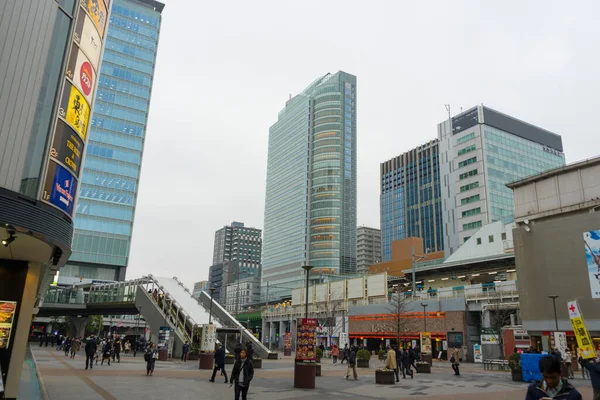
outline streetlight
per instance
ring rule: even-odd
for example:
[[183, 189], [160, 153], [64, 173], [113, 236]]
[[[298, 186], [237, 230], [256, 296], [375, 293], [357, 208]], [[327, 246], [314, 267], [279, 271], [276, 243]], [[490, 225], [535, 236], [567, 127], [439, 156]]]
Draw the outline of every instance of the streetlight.
[[305, 300], [305, 318], [308, 318], [308, 307], [309, 279], [309, 273], [313, 268], [313, 266], [307, 265], [301, 267], [306, 271], [306, 286], [305, 295], [306, 293]]
[[556, 299], [560, 297], [557, 295], [550, 295], [548, 296], [551, 300], [552, 298], [554, 311], [555, 324], [556, 332], [560, 331], [559, 330], [558, 325], [557, 313], [556, 306]]
[[424, 316], [424, 332], [427, 332], [426, 317], [426, 307], [429, 305], [425, 303], [421, 303], [421, 307], [422, 305], [424, 312], [423, 310]]
[[138, 346], [137, 341], [139, 334], [139, 323], [141, 315], [141, 311], [143, 306], [140, 305], [139, 307], [138, 320], [137, 318], [136, 329], [136, 334], [134, 344], [134, 352], [133, 356], [135, 357], [136, 355]]
[[213, 296], [215, 289], [214, 287], [210, 287], [209, 290], [211, 298], [210, 304], [209, 315], [209, 324], [212, 324], [212, 312]]

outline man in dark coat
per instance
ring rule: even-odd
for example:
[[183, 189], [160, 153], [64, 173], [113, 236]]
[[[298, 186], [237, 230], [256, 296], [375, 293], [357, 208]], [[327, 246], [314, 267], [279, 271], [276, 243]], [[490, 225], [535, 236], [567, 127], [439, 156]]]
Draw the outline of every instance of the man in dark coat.
[[594, 361], [587, 363], [585, 368], [589, 369], [593, 393], [594, 395], [593, 400], [600, 400], [600, 363], [597, 361]]
[[402, 369], [403, 379], [405, 379], [407, 374], [410, 375], [411, 379], [413, 379], [414, 378], [413, 373], [411, 368], [412, 362], [412, 360], [409, 352], [407, 349], [402, 352], [401, 359]]
[[89, 364], [89, 368], [92, 369], [93, 367], [93, 362], [95, 354], [97, 350], [97, 342], [93, 335], [91, 335], [89, 339], [86, 342], [85, 347], [86, 361], [86, 365], [85, 369], [87, 370]]
[[554, 356], [549, 355], [540, 359], [539, 364], [539, 368], [543, 378], [541, 381], [531, 384], [528, 389], [526, 396], [526, 400], [539, 400], [547, 398], [558, 398], [566, 400], [582, 400], [581, 394], [565, 379], [561, 378], [561, 361]]
[[342, 365], [345, 359], [348, 363], [348, 359], [350, 352], [350, 351], [348, 347], [348, 344], [346, 343], [343, 350], [342, 355], [343, 357], [341, 361], [341, 363]]
[[252, 343], [251, 341], [248, 341], [246, 346], [247, 356], [249, 360], [253, 360], [253, 356], [254, 352], [253, 348]]
[[240, 358], [240, 353], [243, 348], [241, 343], [239, 341], [234, 348], [235, 360], [241, 359]]
[[217, 371], [221, 370], [221, 371], [225, 378], [225, 383], [228, 383], [228, 379], [227, 374], [225, 368], [225, 348], [219, 344], [217, 344], [217, 349], [214, 355], [214, 361], [215, 365], [212, 376], [209, 382], [214, 382]]

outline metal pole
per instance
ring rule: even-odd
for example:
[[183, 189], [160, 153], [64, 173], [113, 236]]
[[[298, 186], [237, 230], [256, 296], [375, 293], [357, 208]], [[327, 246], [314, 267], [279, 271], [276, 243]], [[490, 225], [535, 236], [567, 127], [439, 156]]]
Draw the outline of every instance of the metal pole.
[[414, 297], [416, 293], [416, 268], [414, 250], [414, 246], [411, 246], [411, 256], [412, 276], [412, 296]]
[[307, 265], [306, 265], [302, 267], [306, 272], [306, 280], [305, 299], [305, 318], [308, 318], [308, 304], [309, 284], [309, 276], [310, 270], [314, 267]]
[[139, 306], [140, 310], [139, 312], [137, 321], [136, 326], [136, 334], [134, 344], [134, 352], [133, 356], [135, 357], [137, 352], [138, 344], [137, 345], [137, 340], [139, 336], [139, 323], [141, 315], [141, 312], [142, 306]]
[[554, 314], [555, 322], [555, 327], [557, 333], [559, 331], [558, 324], [557, 314], [556, 303], [556, 299], [560, 296], [556, 295], [547, 296], [552, 299], [553, 303]]
[[209, 324], [213, 323], [212, 322], [212, 312], [213, 296], [215, 289], [216, 288], [211, 287], [209, 290], [211, 298], [210, 306], [209, 311]]
[[424, 312], [423, 310], [424, 316], [424, 332], [427, 332], [426, 317], [426, 307], [429, 305], [425, 303], [421, 303], [421, 307], [422, 305]]

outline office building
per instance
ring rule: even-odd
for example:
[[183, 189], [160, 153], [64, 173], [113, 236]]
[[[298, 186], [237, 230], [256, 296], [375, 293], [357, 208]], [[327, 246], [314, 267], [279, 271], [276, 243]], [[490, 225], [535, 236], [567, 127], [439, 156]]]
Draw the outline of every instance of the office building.
[[365, 275], [369, 273], [369, 266], [381, 262], [381, 230], [364, 226], [357, 227], [357, 274]]
[[303, 265], [310, 264], [315, 268], [311, 274], [317, 277], [322, 274], [350, 274], [356, 271], [356, 77], [340, 71], [334, 74], [327, 74], [319, 78], [299, 94], [289, 99], [278, 115], [278, 120], [270, 127], [265, 206], [263, 263], [262, 286], [271, 285], [270, 295], [289, 294], [292, 288], [300, 286], [304, 278]]
[[382, 255], [383, 261], [390, 261], [392, 257], [392, 242], [410, 237], [421, 237], [424, 241], [424, 248], [427, 253], [440, 251], [443, 247], [443, 232], [440, 187], [439, 146], [437, 139], [429, 142], [385, 162], [380, 165], [381, 183], [380, 204], [382, 236]]
[[200, 295], [202, 291], [204, 291], [208, 290], [208, 281], [206, 280], [202, 280], [204, 281], [197, 282], [194, 284], [192, 294], [193, 297], [198, 298]]
[[247, 277], [233, 283], [228, 284], [225, 289], [226, 297], [225, 306], [228, 312], [237, 314], [251, 306], [259, 303], [261, 294], [260, 287], [260, 277]]
[[441, 189], [443, 215], [444, 249], [447, 257], [453, 253], [481, 227], [489, 223], [512, 218], [514, 210], [514, 204], [511, 190], [504, 185], [510, 182], [564, 165], [565, 161], [561, 136], [481, 105], [472, 108], [438, 125]]
[[0, 9], [0, 168], [0, 309], [6, 316], [0, 329], [0, 358], [3, 398], [13, 399], [17, 398], [32, 317], [55, 274], [67, 262], [72, 250], [74, 206], [80, 184], [82, 155], [87, 145], [89, 117], [95, 92], [98, 63], [102, 50], [108, 7], [103, 0], [88, 1], [22, 0], [4, 0]]
[[232, 224], [224, 227], [216, 231], [215, 235], [213, 255], [213, 264], [209, 270], [209, 282], [210, 286], [215, 288], [214, 296], [221, 304], [227, 304], [227, 295], [226, 286], [246, 278], [259, 278], [261, 273], [262, 241], [262, 230], [255, 228], [247, 227], [241, 222], [233, 222]]
[[103, 280], [124, 280], [128, 263], [148, 117], [155, 67], [163, 4], [153, 0], [113, 0], [104, 54], [98, 76], [98, 87], [89, 134], [89, 142], [79, 191], [80, 195], [76, 210], [73, 244], [73, 254], [61, 272], [62, 277], [79, 277]]

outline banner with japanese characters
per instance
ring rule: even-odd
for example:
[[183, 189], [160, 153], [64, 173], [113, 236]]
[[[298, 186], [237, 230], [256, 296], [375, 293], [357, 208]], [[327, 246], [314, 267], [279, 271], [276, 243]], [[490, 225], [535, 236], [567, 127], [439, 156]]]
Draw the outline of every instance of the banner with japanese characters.
[[592, 359], [596, 357], [594, 349], [594, 345], [586, 328], [584, 322], [583, 317], [580, 311], [577, 301], [570, 301], [568, 304], [568, 310], [570, 319], [580, 352], [582, 359]]

